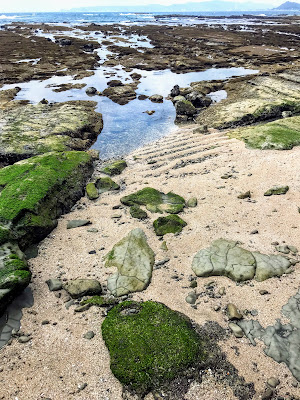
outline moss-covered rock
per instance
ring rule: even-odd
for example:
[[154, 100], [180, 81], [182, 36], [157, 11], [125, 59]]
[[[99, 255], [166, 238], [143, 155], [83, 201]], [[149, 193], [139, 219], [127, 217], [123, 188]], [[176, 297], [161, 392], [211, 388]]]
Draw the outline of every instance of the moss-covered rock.
[[180, 196], [172, 192], [166, 194], [150, 187], [147, 187], [139, 191], [130, 195], [124, 197], [120, 200], [122, 204], [129, 206], [138, 205], [144, 205], [151, 212], [159, 212], [161, 213], [166, 212], [172, 214], [176, 214], [182, 211], [185, 206], [185, 200]]
[[283, 195], [287, 193], [289, 189], [289, 186], [275, 186], [275, 187], [268, 189], [264, 194], [264, 196], [281, 195]]
[[85, 182], [93, 171], [91, 157], [85, 152], [52, 152], [21, 161], [0, 170], [0, 244], [13, 239], [17, 241], [22, 249], [43, 238], [57, 225], [57, 218], [63, 213], [67, 212], [83, 194]]
[[95, 185], [97, 189], [99, 194], [109, 191], [115, 190], [119, 190], [120, 188], [120, 186], [110, 178], [108, 177], [102, 177], [97, 179]]
[[206, 353], [203, 349], [201, 338], [193, 329], [188, 319], [160, 303], [149, 301], [141, 303], [127, 301], [113, 308], [108, 314], [102, 325], [102, 335], [110, 353], [111, 361], [111, 369], [113, 373], [125, 387], [139, 394], [144, 394], [175, 378], [189, 367], [206, 358]]
[[112, 296], [103, 296], [95, 295], [88, 299], [81, 301], [80, 305], [87, 305], [92, 306], [105, 307], [117, 304], [119, 300]]
[[252, 127], [237, 129], [229, 133], [230, 137], [236, 138], [244, 141], [247, 147], [252, 148], [257, 148], [265, 150], [269, 149], [286, 150], [293, 148], [295, 146], [300, 145], [300, 119], [299, 115], [294, 117], [282, 119], [264, 124], [256, 125]]
[[132, 217], [138, 219], [143, 220], [148, 218], [146, 211], [142, 210], [139, 205], [134, 205], [130, 207], [130, 213]]
[[102, 116], [94, 111], [96, 103], [87, 101], [74, 101], [70, 102], [53, 104], [40, 104], [35, 105], [29, 104], [17, 107], [10, 110], [0, 111], [0, 161], [11, 164], [22, 159], [53, 151], [78, 150], [84, 150], [90, 147], [96, 140], [103, 127]]
[[125, 160], [117, 160], [107, 165], [100, 171], [110, 176], [120, 175], [127, 166], [127, 164]]
[[153, 225], [154, 229], [157, 236], [163, 236], [168, 233], [180, 233], [182, 230], [187, 224], [186, 222], [177, 215], [169, 215], [169, 216], [157, 218], [153, 223]]
[[90, 200], [94, 200], [98, 198], [99, 196], [98, 190], [93, 182], [91, 182], [87, 184], [86, 188], [86, 192], [87, 196]]
[[8, 304], [20, 293], [24, 290], [29, 283], [31, 278], [31, 274], [28, 267], [24, 254], [20, 250], [18, 245], [10, 243], [6, 243], [0, 246], [0, 316], [1, 316]]

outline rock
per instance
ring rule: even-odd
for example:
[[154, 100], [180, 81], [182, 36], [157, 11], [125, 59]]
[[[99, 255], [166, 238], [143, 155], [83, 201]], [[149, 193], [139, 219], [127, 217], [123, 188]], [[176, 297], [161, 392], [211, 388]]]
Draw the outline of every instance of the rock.
[[104, 166], [101, 170], [101, 172], [105, 173], [107, 175], [111, 176], [120, 175], [127, 166], [127, 164], [125, 160], [117, 160], [113, 162]]
[[106, 88], [102, 93], [103, 95], [108, 97], [109, 98], [114, 102], [119, 104], [122, 105], [128, 104], [128, 103], [136, 98], [136, 93], [135, 91], [137, 87], [137, 83], [135, 81], [134, 83]]
[[259, 294], [262, 295], [270, 294], [267, 290], [261, 289], [260, 291], [259, 289]]
[[163, 241], [161, 244], [160, 248], [164, 251], [168, 251], [168, 247], [166, 241]]
[[276, 388], [280, 383], [279, 379], [275, 378], [276, 377], [272, 377], [268, 379], [267, 384], [272, 388]]
[[140, 205], [144, 205], [151, 212], [165, 212], [173, 214], [176, 214], [182, 211], [185, 206], [185, 200], [180, 196], [172, 192], [165, 194], [153, 188], [147, 187], [137, 192], [127, 196], [120, 198], [121, 203], [127, 206]]
[[195, 304], [197, 299], [197, 296], [195, 292], [190, 292], [186, 298], [185, 299], [186, 302], [190, 304]]
[[226, 292], [225, 287], [220, 287], [220, 290], [219, 288], [218, 292], [222, 297], [225, 293], [226, 295]]
[[87, 386], [89, 384], [85, 383], [81, 383], [76, 387], [78, 387], [78, 391], [80, 391], [84, 390]]
[[288, 249], [293, 253], [298, 253], [298, 248], [294, 246], [290, 245], [288, 245]]
[[[120, 186], [110, 178], [108, 177], [101, 177], [96, 180], [95, 185], [99, 194], [101, 194], [108, 191], [112, 191], [119, 190], [120, 188]], [[108, 170], [112, 172], [110, 173], [117, 174], [114, 172], [118, 171], [121, 171], [122, 173], [121, 168], [122, 170], [121, 163], [119, 167], [118, 166], [114, 167], [116, 168], [115, 170], [111, 169]]]
[[94, 200], [98, 198], [99, 196], [98, 191], [94, 183], [92, 182], [91, 182], [87, 184], [86, 188], [86, 192], [87, 196], [90, 200]]
[[290, 252], [290, 250], [288, 246], [284, 245], [285, 246], [276, 246], [276, 250], [281, 253], [285, 254], [289, 254]]
[[177, 215], [169, 215], [169, 216], [157, 218], [153, 223], [153, 225], [154, 229], [157, 236], [163, 236], [168, 233], [180, 233], [182, 230], [187, 224], [186, 222]]
[[175, 103], [176, 115], [185, 115], [189, 117], [193, 117], [197, 112], [197, 110], [190, 101], [186, 100], [180, 100]]
[[110, 310], [102, 325], [102, 335], [110, 354], [112, 374], [125, 386], [142, 398], [150, 391], [156, 390], [159, 386], [172, 380], [186, 371], [190, 367], [198, 364], [208, 357], [203, 349], [203, 341], [198, 335], [187, 318], [160, 303], [149, 301], [142, 303], [129, 301], [122, 303]]
[[244, 333], [242, 329], [236, 324], [232, 322], [228, 324], [229, 327], [233, 333], [235, 337], [240, 338], [242, 338], [244, 335]]
[[180, 89], [178, 85], [175, 85], [171, 90], [170, 95], [171, 97], [175, 97], [180, 95]]
[[191, 281], [190, 286], [191, 288], [195, 288], [199, 285], [198, 284], [196, 280], [192, 280], [194, 281]]
[[23, 344], [27, 343], [32, 339], [30, 338], [32, 337], [23, 335], [19, 337], [18, 340], [19, 343], [23, 343]]
[[139, 207], [141, 206], [135, 205], [134, 205], [130, 207], [130, 213], [132, 217], [138, 219], [143, 220], [148, 218], [148, 216], [146, 212]]
[[268, 190], [264, 193], [264, 196], [281, 195], [286, 194], [289, 189], [289, 186], [276, 186]]
[[153, 110], [149, 111], [148, 109], [147, 111], [144, 112], [151, 116], [152, 115], [156, 112]]
[[140, 100], [145, 100], [149, 97], [146, 95], [139, 95], [138, 98]]
[[57, 279], [53, 278], [46, 281], [47, 286], [48, 284], [49, 291], [57, 291], [62, 289], [62, 283], [60, 279]]
[[0, 315], [1, 317], [8, 304], [26, 288], [30, 281], [31, 275], [24, 255], [16, 243], [7, 243], [0, 245]]
[[21, 249], [39, 241], [46, 237], [57, 224], [57, 218], [63, 213], [67, 212], [83, 194], [86, 180], [92, 172], [92, 161], [89, 155], [83, 152], [50, 153], [34, 157], [4, 168], [0, 169], [0, 185], [1, 189], [0, 204], [0, 244], [9, 241], [11, 237], [18, 242]]
[[232, 174], [228, 174], [230, 173], [226, 174], [225, 174], [221, 176], [221, 179], [228, 179], [232, 177]]
[[254, 230], [253, 230], [249, 233], [253, 235], [255, 234], [258, 234], [260, 232], [256, 229]]
[[153, 95], [149, 97], [150, 101], [154, 102], [155, 103], [162, 103], [163, 101], [163, 96], [156, 94]]
[[242, 199], [251, 198], [251, 192], [249, 191], [245, 191], [247, 192], [242, 193], [236, 197], [239, 199]]
[[67, 229], [71, 229], [79, 227], [86, 226], [91, 224], [91, 221], [89, 220], [72, 220], [68, 221], [67, 225]]
[[243, 317], [243, 316], [237, 309], [237, 308], [234, 304], [230, 303], [227, 306], [227, 315], [230, 321], [231, 320], [238, 319], [242, 319]]
[[110, 80], [112, 81], [108, 81], [107, 84], [108, 87], [115, 87], [124, 86], [122, 82], [119, 80]]
[[287, 271], [291, 264], [287, 258], [277, 255], [266, 255], [256, 252], [251, 252], [238, 246], [238, 242], [231, 241], [222, 239], [218, 239], [213, 242], [209, 248], [199, 251], [193, 259], [192, 268], [197, 276], [213, 276], [224, 275], [235, 281], [241, 281], [253, 279], [260, 281], [276, 276], [280, 276]]
[[90, 305], [86, 304], [87, 305], [82, 305], [75, 308], [74, 311], [74, 312], [79, 313], [87, 311], [90, 307]]
[[262, 393], [261, 398], [263, 400], [270, 400], [272, 398], [273, 394], [273, 393], [272, 389], [268, 388]]
[[77, 150], [85, 150], [91, 146], [96, 140], [103, 127], [102, 115], [94, 111], [96, 103], [85, 101], [70, 101], [70, 102], [51, 104], [28, 104], [8, 110], [0, 111], [0, 162], [5, 162], [11, 164], [17, 161], [37, 155], [54, 151]]
[[68, 282], [64, 285], [64, 289], [69, 293], [72, 298], [77, 298], [88, 295], [94, 295], [101, 294], [102, 290], [101, 285], [97, 280], [93, 279], [76, 279]]
[[198, 127], [197, 128], [193, 130], [193, 134], [209, 134], [208, 127], [207, 125], [198, 125]]
[[73, 43], [72, 42], [70, 39], [61, 38], [63, 39], [60, 39], [56, 40], [56, 43], [60, 44], [62, 46], [69, 46]]
[[134, 73], [130, 74], [130, 75], [132, 79], [137, 81], [141, 79], [142, 77], [142, 75], [138, 73]]
[[105, 258], [105, 267], [116, 267], [119, 271], [108, 278], [107, 285], [108, 290], [115, 296], [121, 296], [130, 293], [144, 290], [149, 284], [151, 279], [154, 262], [154, 254], [147, 242], [146, 236], [141, 229], [134, 229], [118, 243], [113, 248], [107, 255]]
[[188, 200], [186, 205], [188, 206], [186, 207], [192, 208], [196, 207], [198, 203], [197, 198], [195, 197], [193, 197]]
[[199, 93], [195, 91], [191, 91], [193, 92], [187, 94], [186, 97], [186, 99], [192, 103], [194, 107], [199, 108], [203, 108], [207, 107], [212, 103], [212, 99], [211, 98]]
[[88, 87], [86, 90], [86, 94], [89, 95], [95, 95], [97, 93], [97, 89], [94, 87]]
[[175, 103], [179, 101], [186, 101], [186, 98], [185, 97], [181, 95], [179, 95], [175, 96], [172, 100], [174, 104]]
[[117, 304], [119, 300], [113, 296], [106, 295], [104, 296], [97, 296], [97, 295], [85, 300], [81, 301], [81, 305], [88, 305], [90, 308], [91, 306], [106, 307], [111, 306]]

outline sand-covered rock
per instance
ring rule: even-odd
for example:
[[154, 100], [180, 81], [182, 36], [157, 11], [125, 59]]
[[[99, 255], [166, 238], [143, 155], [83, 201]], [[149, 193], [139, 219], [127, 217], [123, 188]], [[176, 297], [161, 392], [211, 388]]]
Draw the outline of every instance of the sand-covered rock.
[[192, 268], [196, 275], [204, 277], [209, 276], [216, 276], [221, 275], [226, 276], [235, 281], [243, 281], [253, 279], [258, 281], [262, 281], [275, 276], [280, 276], [286, 272], [291, 265], [290, 261], [286, 258], [280, 255], [265, 255], [258, 252], [251, 252], [239, 246], [239, 242], [221, 239], [218, 239], [213, 242], [209, 248], [201, 250], [196, 254], [193, 260]]
[[148, 244], [146, 236], [142, 230], [137, 228], [131, 231], [128, 235], [115, 245], [111, 251], [107, 254], [105, 266], [108, 267], [117, 267], [118, 272], [109, 277], [107, 283], [108, 290], [115, 296], [120, 296], [132, 292], [142, 291], [149, 285], [152, 275], [152, 271], [154, 263], [154, 253]]
[[53, 104], [29, 104], [5, 110], [0, 111], [0, 161], [10, 164], [22, 159], [53, 151], [78, 150], [84, 150], [88, 148], [95, 142], [103, 127], [102, 115], [94, 111], [95, 103], [87, 101], [69, 102]]
[[25, 248], [29, 245], [42, 239], [57, 225], [57, 218], [63, 213], [68, 211], [83, 194], [85, 182], [92, 173], [92, 159], [86, 152], [53, 152], [27, 159], [1, 169], [0, 174], [0, 185], [1, 189], [0, 204], [0, 244], [12, 240], [17, 240], [21, 248]]

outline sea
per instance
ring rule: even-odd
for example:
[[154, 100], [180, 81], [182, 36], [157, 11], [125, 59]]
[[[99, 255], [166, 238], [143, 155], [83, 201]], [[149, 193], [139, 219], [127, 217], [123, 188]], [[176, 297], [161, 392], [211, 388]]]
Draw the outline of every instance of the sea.
[[[62, 102], [72, 100], [94, 100], [97, 104], [96, 110], [103, 115], [104, 127], [93, 148], [100, 151], [100, 159], [105, 160], [124, 156], [132, 151], [178, 130], [174, 122], [176, 116], [174, 104], [167, 97], [175, 83], [182, 87], [187, 87], [192, 82], [218, 80], [227, 80], [233, 77], [255, 74], [260, 71], [247, 69], [242, 66], [234, 68], [210, 68], [204, 71], [183, 73], [178, 74], [167, 69], [159, 71], [147, 71], [135, 69], [128, 73], [120, 66], [108, 67], [103, 64], [110, 52], [101, 42], [103, 38], [99, 35], [94, 35], [92, 40], [98, 40], [101, 46], [97, 51], [101, 60], [93, 76], [74, 81], [73, 76], [56, 76], [43, 81], [35, 80], [8, 85], [4, 85], [0, 90], [4, 90], [17, 86], [21, 88], [15, 100], [27, 100], [31, 103], [35, 104], [45, 98], [50, 102]], [[259, 23], [258, 19], [245, 18], [245, 13], [232, 12], [224, 13], [179, 13], [174, 14], [158, 13], [125, 13], [117, 12], [111, 13], [87, 12], [77, 13], [66, 12], [62, 13], [3, 13], [0, 17], [0, 29], [5, 29], [6, 24], [32, 23], [37, 24], [45, 23], [71, 27], [69, 31], [62, 34], [90, 39], [93, 33], [81, 31], [78, 26], [92, 23], [101, 24], [123, 24], [124, 26], [132, 24], [166, 24], [170, 25], [201, 24], [242, 24], [249, 25]], [[103, 96], [97, 96], [89, 97], [84, 90], [91, 85], [99, 91], [103, 91], [107, 86], [107, 82], [111, 79], [120, 79], [123, 83], [132, 81], [130, 76], [132, 72], [140, 73], [142, 77], [136, 91], [137, 95], [144, 94], [148, 96], [155, 94], [162, 94], [165, 98], [163, 103], [152, 103], [149, 99], [141, 101], [136, 99], [125, 105], [120, 105]], [[141, 50], [153, 47], [148, 38], [140, 38], [134, 35], [129, 38], [130, 45]], [[57, 85], [64, 83], [83, 83], [87, 85], [82, 89], [72, 89], [62, 92], [53, 91]], [[222, 90], [208, 94], [214, 102], [222, 101], [227, 98], [227, 93]], [[36, 30], [36, 35], [43, 36], [49, 40], [55, 40], [53, 33], [44, 32], [41, 28]], [[274, 11], [252, 13], [253, 16], [276, 16], [281, 13]], [[17, 62], [27, 62], [33, 66], [40, 62], [41, 58], [33, 60], [25, 59]], [[151, 115], [147, 114], [148, 109], [156, 112]], [[124, 45], [121, 41], [118, 45]], [[272, 19], [267, 22], [272, 23]]]

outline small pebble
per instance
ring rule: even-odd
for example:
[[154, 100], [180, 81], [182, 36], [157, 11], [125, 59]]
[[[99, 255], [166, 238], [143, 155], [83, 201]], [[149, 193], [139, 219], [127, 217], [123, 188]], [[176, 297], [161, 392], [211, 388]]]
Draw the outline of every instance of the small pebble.
[[30, 341], [31, 339], [31, 337], [29, 336], [21, 336], [18, 338], [18, 342], [21, 343], [26, 343]]
[[272, 377], [268, 379], [267, 384], [272, 388], [276, 388], [280, 383], [280, 382], [277, 378], [273, 377]]
[[95, 334], [93, 331], [90, 331], [86, 332], [83, 336], [83, 338], [90, 340], [93, 338], [94, 338]]
[[87, 386], [87, 383], [80, 383], [82, 384], [78, 384], [78, 390], [80, 391], [84, 390]]

